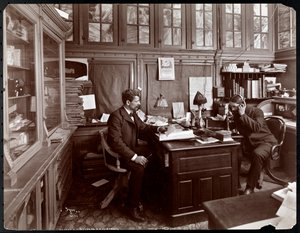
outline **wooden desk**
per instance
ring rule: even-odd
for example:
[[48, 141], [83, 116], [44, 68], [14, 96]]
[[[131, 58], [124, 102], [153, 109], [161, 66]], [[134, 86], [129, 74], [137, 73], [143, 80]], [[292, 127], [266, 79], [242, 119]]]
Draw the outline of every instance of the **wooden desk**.
[[171, 225], [176, 225], [181, 224], [179, 219], [184, 219], [191, 220], [194, 214], [198, 216], [204, 212], [202, 202], [215, 199], [233, 196], [237, 195], [238, 190], [238, 150], [241, 144], [235, 141], [224, 143], [201, 144], [195, 140], [184, 140], [178, 141], [163, 142], [159, 143], [161, 151], [160, 155], [163, 160], [165, 169], [166, 185], [166, 192], [164, 203], [167, 204], [167, 213]]
[[279, 189], [279, 188], [259, 192], [249, 195], [245, 195], [234, 197], [224, 198], [224, 199], [208, 201], [203, 203], [203, 206], [209, 217], [209, 229], [227, 229], [232, 227], [275, 217], [277, 211], [281, 204], [279, 201], [271, 197], [272, 192]]

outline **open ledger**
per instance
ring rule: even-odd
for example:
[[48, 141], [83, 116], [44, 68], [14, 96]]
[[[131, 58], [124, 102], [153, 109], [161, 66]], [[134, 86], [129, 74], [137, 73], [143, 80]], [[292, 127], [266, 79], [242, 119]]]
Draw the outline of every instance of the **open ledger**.
[[164, 133], [157, 134], [159, 141], [163, 141], [174, 140], [186, 139], [195, 138], [195, 135], [193, 134], [193, 130], [187, 129], [177, 124], [171, 124], [168, 128], [168, 130]]

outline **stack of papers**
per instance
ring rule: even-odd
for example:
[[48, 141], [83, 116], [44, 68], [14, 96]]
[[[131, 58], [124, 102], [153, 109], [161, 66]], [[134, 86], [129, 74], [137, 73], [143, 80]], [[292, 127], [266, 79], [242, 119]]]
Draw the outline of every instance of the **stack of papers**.
[[219, 140], [213, 137], [202, 137], [198, 139], [195, 140], [202, 144], [206, 144], [211, 143], [219, 142]]
[[53, 143], [59, 143], [64, 141], [66, 137], [70, 134], [70, 130], [59, 128], [49, 137], [49, 138], [52, 144]]
[[296, 223], [296, 192], [297, 194], [296, 186], [296, 182], [295, 182], [287, 184], [289, 186], [285, 188], [274, 192], [273, 194], [272, 192], [272, 197], [276, 198], [278, 200], [282, 201], [282, 203], [276, 214], [279, 218], [280, 216], [279, 222], [275, 225], [276, 229], [291, 229]]
[[181, 126], [177, 124], [173, 124], [169, 126], [167, 132], [162, 134], [157, 134], [158, 138], [159, 136], [159, 141], [177, 140], [184, 139], [188, 139], [193, 138], [196, 136], [193, 134], [193, 130], [188, 129], [188, 130], [185, 129]]

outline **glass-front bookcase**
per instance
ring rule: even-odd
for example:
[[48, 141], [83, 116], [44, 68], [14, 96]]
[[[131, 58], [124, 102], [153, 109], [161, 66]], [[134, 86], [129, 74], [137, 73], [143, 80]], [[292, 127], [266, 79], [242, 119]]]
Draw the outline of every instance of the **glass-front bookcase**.
[[38, 126], [41, 124], [41, 110], [36, 103], [37, 98], [41, 98], [41, 94], [38, 88], [41, 81], [38, 77], [38, 73], [39, 59], [37, 59], [38, 53], [37, 33], [38, 27], [38, 17], [28, 12], [25, 13], [12, 5], [8, 5], [5, 10], [3, 22], [4, 22], [3, 39], [3, 64], [3, 68], [4, 80], [3, 78], [4, 91], [3, 95], [4, 105], [4, 142], [3, 142], [5, 158], [11, 169], [17, 170], [28, 161], [33, 154], [37, 151], [41, 144], [42, 131], [40, 131]]
[[10, 179], [11, 184], [15, 183], [17, 178], [17, 172], [44, 146], [49, 146], [50, 139], [49, 138], [56, 129], [61, 126], [64, 119], [65, 94], [64, 89], [64, 45], [65, 33], [68, 29], [68, 25], [61, 19], [55, 8], [49, 5], [25, 4], [10, 4], [4, 9], [3, 20], [3, 86], [4, 90], [3, 94], [3, 126], [4, 170], [5, 178]]
[[61, 124], [61, 118], [62, 120], [61, 111], [61, 80], [60, 53], [61, 55], [60, 48], [60, 43], [59, 38], [56, 38], [51, 34], [45, 30], [43, 32], [43, 58], [44, 60], [43, 65], [44, 87], [44, 110], [45, 118], [44, 116], [45, 126], [48, 133], [51, 133], [55, 128]]

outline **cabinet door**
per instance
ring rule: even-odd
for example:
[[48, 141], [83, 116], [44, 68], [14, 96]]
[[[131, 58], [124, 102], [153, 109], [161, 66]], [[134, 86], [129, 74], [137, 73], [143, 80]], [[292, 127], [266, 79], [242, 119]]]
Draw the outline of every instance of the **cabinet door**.
[[59, 11], [63, 18], [70, 27], [70, 29], [66, 34], [66, 39], [65, 39], [67, 43], [78, 43], [79, 35], [78, 37], [79, 31], [78, 33], [79, 29], [78, 20], [74, 20], [77, 19], [78, 19], [78, 10], [79, 6], [76, 4], [50, 4], [52, 5]]
[[29, 8], [25, 7], [20, 10], [21, 8], [8, 5], [5, 11], [4, 18], [4, 24], [6, 27], [3, 33], [4, 51], [3, 69], [4, 77], [4, 87], [5, 91], [4, 96], [4, 153], [10, 167], [16, 171], [29, 160], [32, 156], [41, 146], [41, 124], [39, 119], [41, 118], [40, 108], [37, 103], [37, 99], [42, 98], [38, 87], [41, 79], [37, 79], [39, 62], [37, 58], [37, 28], [38, 24], [34, 14]]
[[192, 4], [191, 7], [192, 13], [191, 11], [192, 21], [192, 40], [191, 44], [193, 49], [213, 49], [217, 46], [215, 46], [216, 42], [216, 6], [215, 4]]
[[159, 40], [158, 38], [159, 47], [164, 48], [179, 48], [183, 49], [186, 48], [186, 37], [185, 14], [185, 4], [161, 4], [157, 7], [159, 7], [159, 23], [158, 21], [159, 29]]
[[125, 4], [127, 5], [122, 5], [121, 9], [122, 15], [120, 31], [121, 35], [120, 36], [120, 46], [134, 46], [153, 47], [154, 43], [154, 9], [153, 4]]
[[83, 13], [82, 13], [85, 20], [83, 22], [84, 25], [83, 30], [84, 35], [83, 38], [85, 44], [96, 44], [94, 43], [105, 45], [117, 45], [118, 31], [117, 16], [118, 18], [117, 9], [118, 4], [87, 4], [82, 6]]
[[61, 79], [62, 75], [61, 68], [61, 44], [62, 42], [47, 30], [44, 27], [43, 36], [43, 63], [44, 85], [44, 120], [47, 131], [50, 132], [52, 131], [61, 124], [62, 117], [61, 102], [62, 91], [61, 88]]
[[244, 48], [245, 48], [245, 26], [244, 28], [245, 17], [244, 8], [242, 4], [225, 4], [222, 8], [222, 17], [223, 39], [222, 48], [226, 49], [235, 50], [240, 50]]

